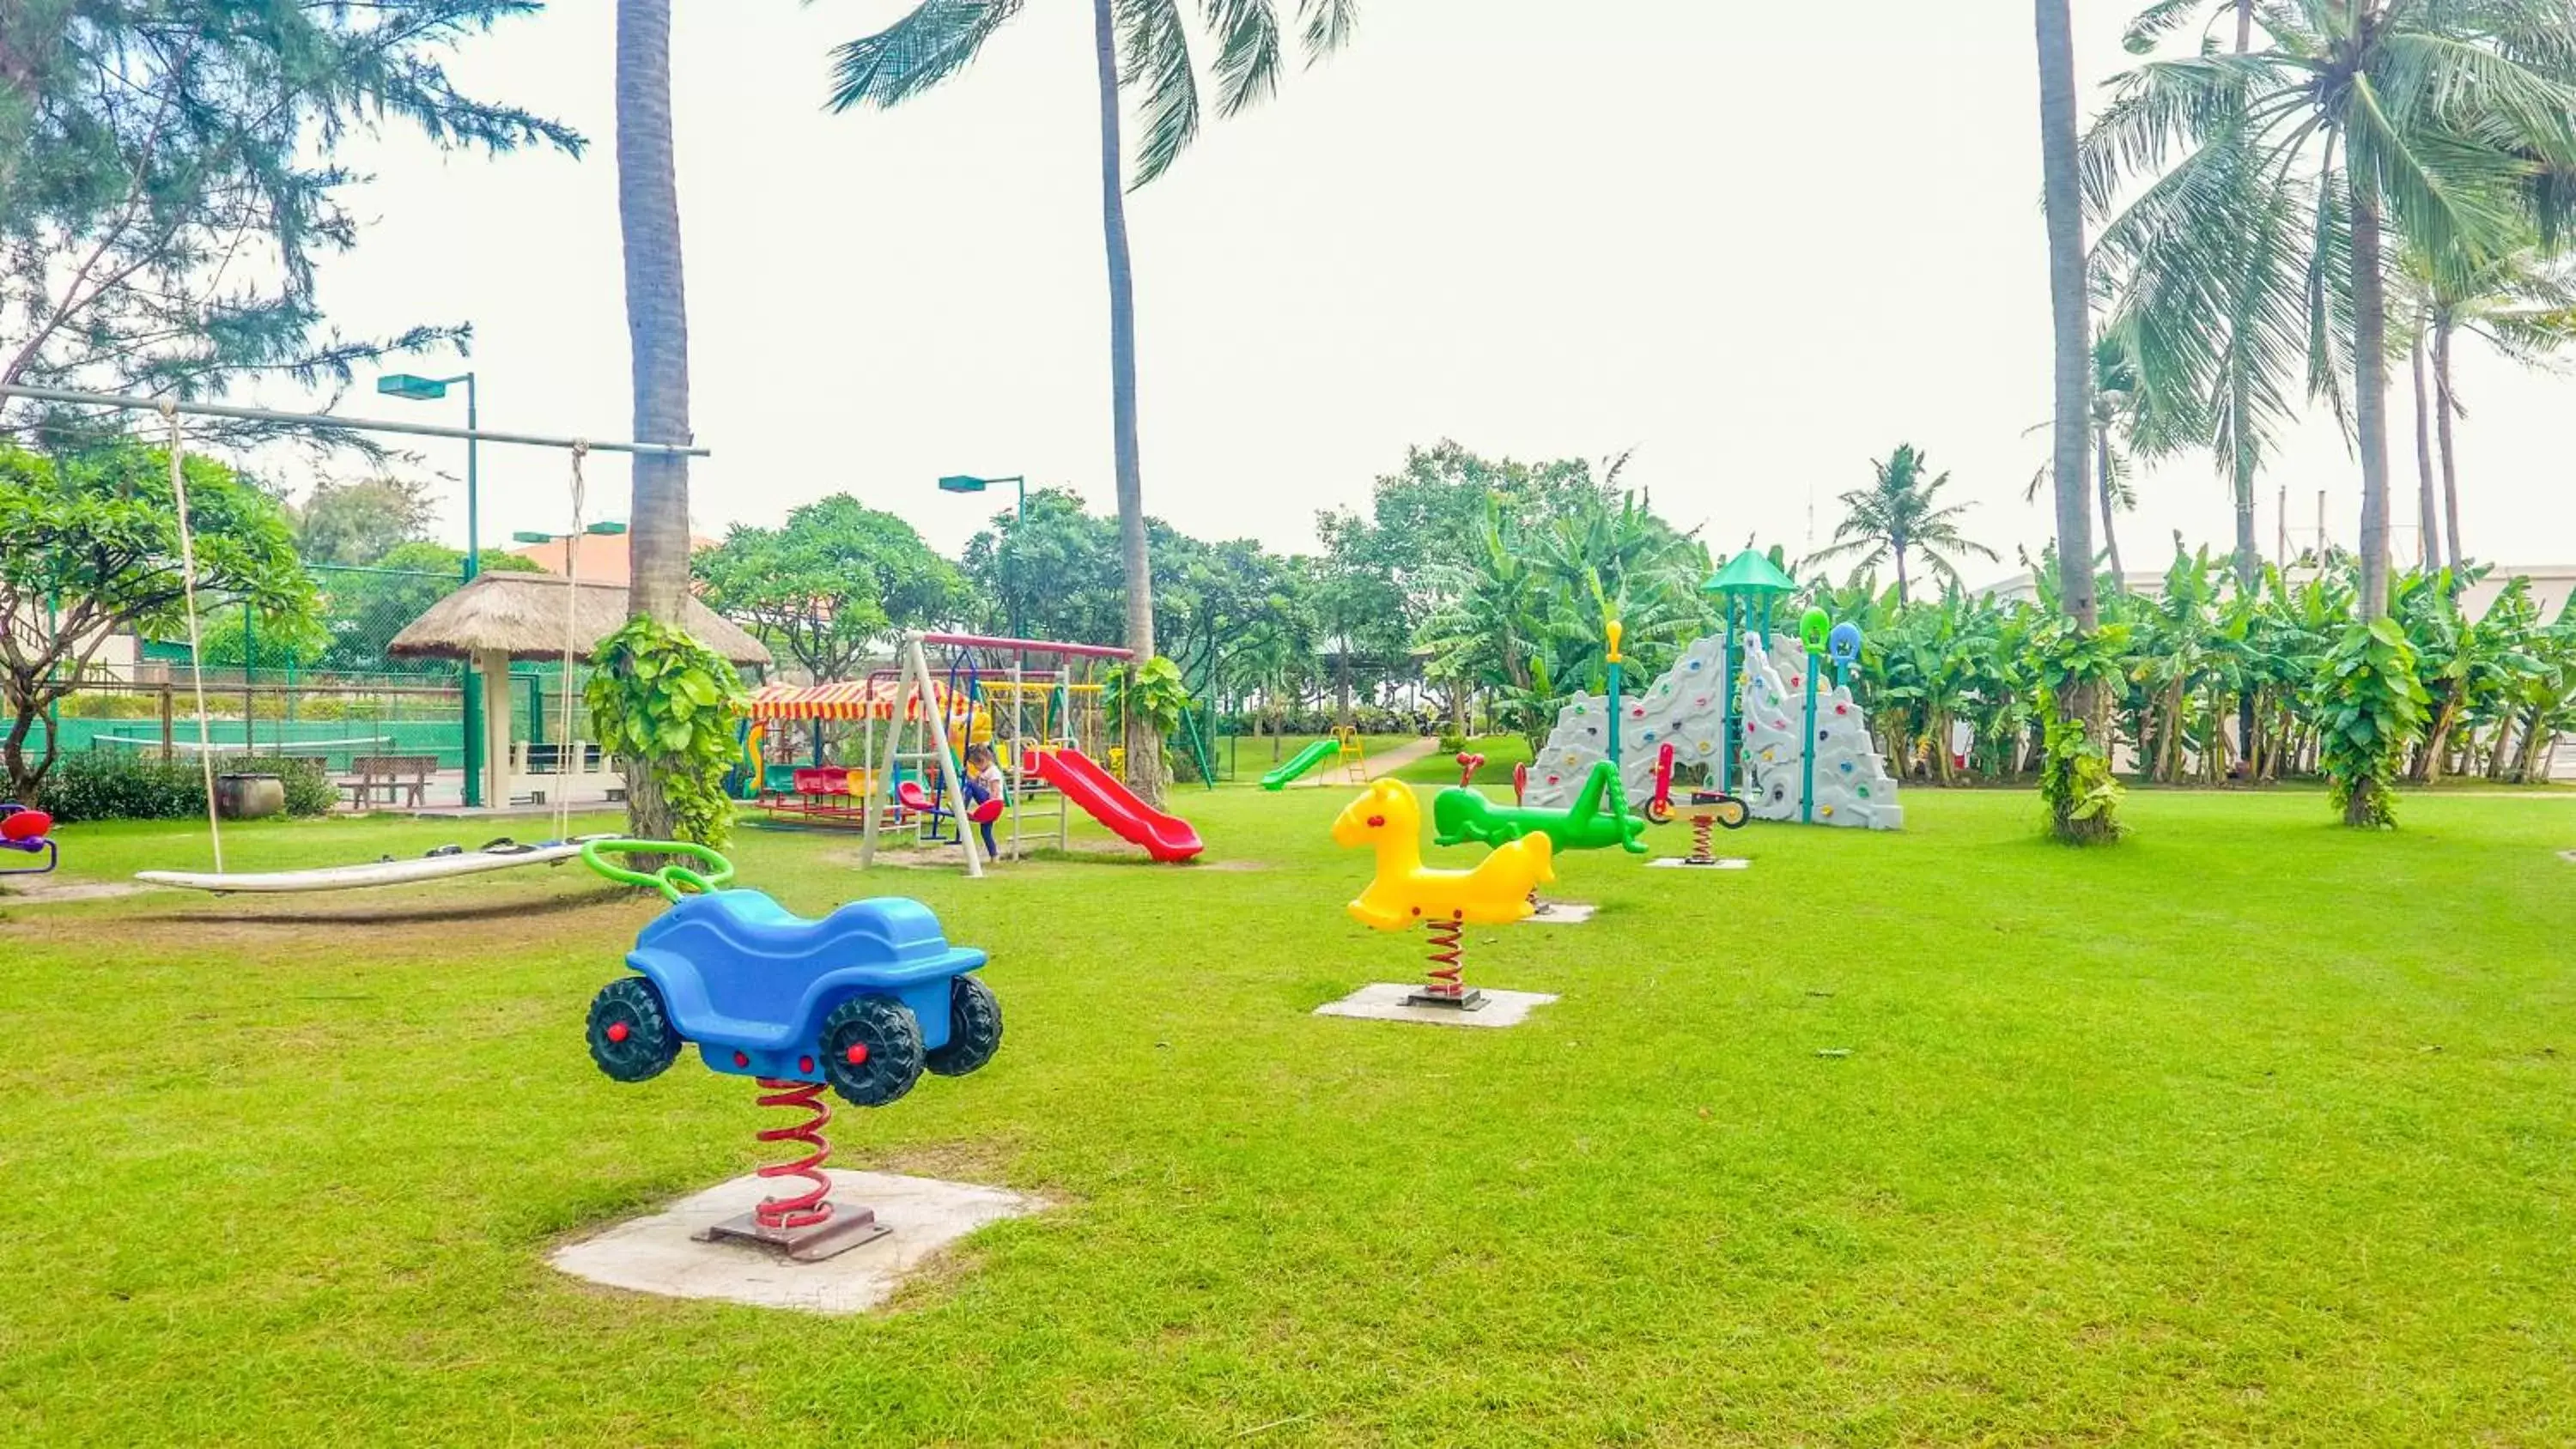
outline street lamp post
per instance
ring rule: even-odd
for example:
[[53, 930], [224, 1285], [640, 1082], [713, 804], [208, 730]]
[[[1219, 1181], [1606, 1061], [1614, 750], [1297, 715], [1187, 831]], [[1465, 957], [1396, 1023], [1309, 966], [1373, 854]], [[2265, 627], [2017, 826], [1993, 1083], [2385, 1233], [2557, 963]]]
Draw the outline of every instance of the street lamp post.
[[[476, 375], [471, 370], [448, 378], [430, 378], [404, 372], [379, 377], [376, 390], [381, 394], [413, 401], [431, 401], [444, 398], [450, 385], [463, 383], [466, 402], [466, 426], [469, 434], [477, 432], [479, 423]], [[464, 746], [462, 803], [468, 807], [482, 806], [482, 708], [470, 659], [462, 670]], [[466, 511], [467, 545], [463, 570], [464, 582], [471, 583], [479, 574], [479, 437], [467, 437]]]
[[[946, 475], [939, 478], [937, 486], [941, 491], [963, 494], [979, 493], [1004, 483], [1013, 484], [1016, 490], [1014, 523], [1025, 522], [1026, 480], [1023, 475], [989, 478], [970, 475]], [[1008, 627], [1015, 637], [1020, 634], [1021, 628], [1017, 607], [1014, 602]]]

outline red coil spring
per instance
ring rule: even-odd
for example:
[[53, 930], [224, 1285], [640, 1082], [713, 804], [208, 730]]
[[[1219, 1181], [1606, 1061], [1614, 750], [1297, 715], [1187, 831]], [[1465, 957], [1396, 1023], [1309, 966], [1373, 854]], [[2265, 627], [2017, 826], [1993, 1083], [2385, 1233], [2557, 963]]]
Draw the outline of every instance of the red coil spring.
[[1692, 816], [1692, 852], [1689, 859], [1695, 863], [1707, 863], [1713, 861], [1713, 836], [1716, 825], [1716, 817], [1710, 813], [1699, 813]]
[[1429, 974], [1432, 981], [1425, 994], [1455, 997], [1463, 996], [1461, 955], [1462, 917], [1431, 918], [1425, 922], [1432, 941]]
[[828, 1199], [832, 1184], [820, 1169], [831, 1150], [821, 1131], [831, 1120], [831, 1110], [821, 1099], [826, 1084], [757, 1077], [757, 1085], [764, 1090], [757, 1103], [763, 1107], [804, 1108], [811, 1115], [796, 1124], [759, 1130], [756, 1135], [761, 1143], [797, 1142], [810, 1146], [811, 1153], [795, 1160], [760, 1165], [755, 1171], [763, 1179], [801, 1177], [812, 1184], [807, 1190], [794, 1196], [764, 1198], [754, 1211], [760, 1227], [775, 1230], [802, 1229], [829, 1221], [834, 1211]]

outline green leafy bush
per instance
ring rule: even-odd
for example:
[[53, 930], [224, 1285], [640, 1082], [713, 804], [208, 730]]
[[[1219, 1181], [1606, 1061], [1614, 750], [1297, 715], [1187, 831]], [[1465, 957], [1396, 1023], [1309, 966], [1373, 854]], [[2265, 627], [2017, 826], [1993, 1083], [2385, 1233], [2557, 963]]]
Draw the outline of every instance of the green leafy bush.
[[[110, 751], [87, 751], [63, 755], [48, 776], [40, 795], [40, 805], [65, 823], [122, 819], [201, 819], [207, 809], [202, 769], [194, 760]], [[214, 764], [217, 776], [232, 773], [276, 775], [284, 785], [288, 815], [309, 817], [329, 813], [340, 795], [328, 772], [308, 761], [286, 757], [219, 757]]]
[[1124, 666], [1108, 671], [1103, 692], [1104, 721], [1113, 732], [1123, 732], [1131, 711], [1139, 723], [1157, 735], [1168, 736], [1176, 729], [1191, 700], [1174, 661], [1157, 655], [1141, 664]]
[[730, 663], [683, 632], [639, 617], [602, 642], [584, 695], [594, 738], [617, 759], [638, 803], [657, 790], [671, 815], [673, 838], [721, 849], [729, 839], [733, 808], [721, 785], [737, 756], [736, 708], [745, 693]]
[[2318, 686], [2319, 764], [2329, 781], [2332, 799], [2347, 825], [2359, 828], [2394, 827], [2394, 788], [2407, 746], [2425, 726], [2429, 697], [2418, 677], [2415, 652], [2397, 620], [2385, 617], [2346, 630], [2326, 657], [2324, 674]]

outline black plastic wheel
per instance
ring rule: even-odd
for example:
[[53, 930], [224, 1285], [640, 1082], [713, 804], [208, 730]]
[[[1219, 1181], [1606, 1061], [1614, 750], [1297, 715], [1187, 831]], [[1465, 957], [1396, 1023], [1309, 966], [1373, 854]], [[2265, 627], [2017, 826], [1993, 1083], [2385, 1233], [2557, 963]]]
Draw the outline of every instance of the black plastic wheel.
[[992, 1059], [1002, 1041], [1003, 1025], [998, 1000], [988, 986], [975, 976], [961, 975], [952, 979], [949, 1037], [945, 1045], [927, 1054], [926, 1065], [930, 1072], [945, 1076], [962, 1076], [978, 1070]]
[[597, 994], [590, 1010], [586, 1034], [590, 1054], [603, 1073], [614, 1080], [627, 1083], [642, 1082], [660, 1074], [673, 1063], [684, 1043], [670, 1021], [662, 996], [650, 980], [640, 976], [629, 976], [610, 983]]
[[912, 1089], [926, 1065], [919, 1025], [912, 1012], [898, 1002], [880, 997], [857, 997], [843, 1002], [825, 1018], [820, 1037], [825, 1080], [842, 1097], [858, 1106], [883, 1106], [900, 1098]]
[[1718, 803], [1712, 813], [1722, 827], [1731, 830], [1743, 828], [1752, 819], [1748, 803], [1738, 797], [1724, 796]]
[[1670, 823], [1676, 816], [1675, 808], [1669, 799], [1664, 797], [1655, 797], [1648, 801], [1643, 812], [1649, 823], [1659, 825]]

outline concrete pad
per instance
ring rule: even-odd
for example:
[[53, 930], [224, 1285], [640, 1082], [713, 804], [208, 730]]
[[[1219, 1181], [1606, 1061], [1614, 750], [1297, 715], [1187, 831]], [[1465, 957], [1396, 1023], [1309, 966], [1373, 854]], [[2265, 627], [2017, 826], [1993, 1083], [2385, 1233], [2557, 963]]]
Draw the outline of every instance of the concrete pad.
[[1405, 999], [1421, 988], [1422, 982], [1406, 983], [1370, 983], [1346, 998], [1317, 1007], [1313, 1014], [1440, 1025], [1496, 1028], [1513, 1026], [1525, 1021], [1534, 1008], [1558, 1001], [1557, 995], [1481, 988], [1486, 1005], [1473, 1011], [1447, 1007], [1407, 1005]]
[[1598, 908], [1593, 903], [1547, 902], [1542, 909], [1520, 920], [1517, 924], [1552, 925], [1569, 925], [1582, 923], [1592, 918]]
[[911, 1176], [829, 1169], [835, 1204], [871, 1207], [889, 1235], [818, 1263], [791, 1262], [769, 1248], [747, 1243], [694, 1241], [692, 1235], [751, 1208], [778, 1188], [756, 1176], [744, 1176], [681, 1199], [660, 1212], [621, 1224], [556, 1251], [550, 1259], [559, 1270], [605, 1286], [686, 1298], [704, 1298], [827, 1314], [861, 1313], [885, 1301], [899, 1285], [946, 1246], [987, 1223], [1041, 1211], [1045, 1203], [1006, 1190]]
[[1666, 857], [1647, 862], [1648, 868], [1671, 869], [1688, 869], [1698, 871], [1739, 870], [1748, 869], [1751, 863], [1747, 858], [1719, 858], [1711, 862], [1695, 862], [1686, 857]]

